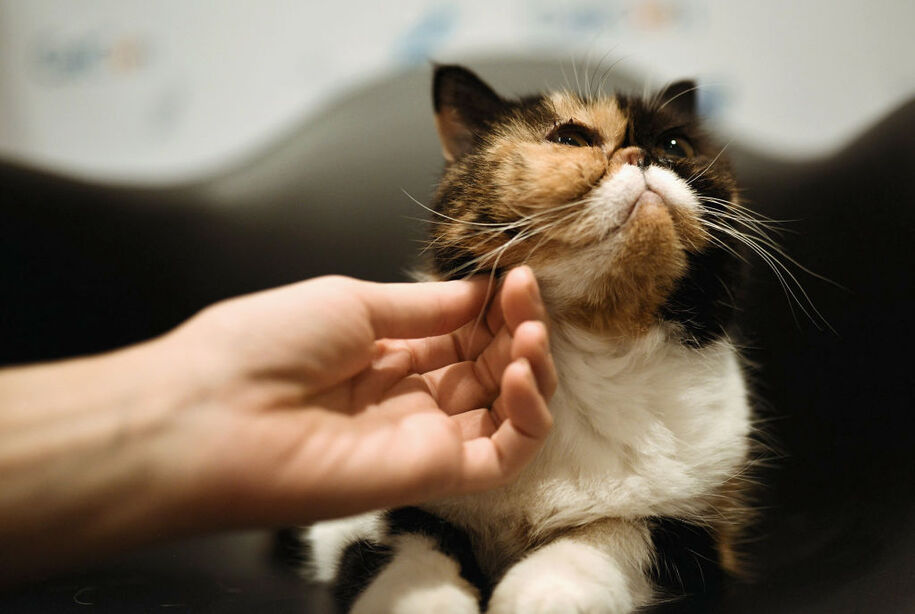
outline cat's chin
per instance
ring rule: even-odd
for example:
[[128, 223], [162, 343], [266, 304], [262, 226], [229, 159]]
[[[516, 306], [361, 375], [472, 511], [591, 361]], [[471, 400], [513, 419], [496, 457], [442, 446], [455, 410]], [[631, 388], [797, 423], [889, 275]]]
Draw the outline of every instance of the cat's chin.
[[666, 209], [667, 205], [663, 198], [658, 194], [647, 188], [638, 198], [633, 205], [628, 216], [624, 222], [625, 226], [632, 218], [644, 210], [652, 211], [656, 209]]

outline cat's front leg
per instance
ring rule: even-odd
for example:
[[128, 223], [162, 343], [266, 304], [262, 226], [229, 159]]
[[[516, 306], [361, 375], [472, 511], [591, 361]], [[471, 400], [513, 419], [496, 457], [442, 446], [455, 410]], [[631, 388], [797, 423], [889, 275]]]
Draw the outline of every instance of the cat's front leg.
[[353, 614], [479, 614], [479, 591], [461, 576], [459, 563], [439, 550], [434, 540], [427, 536], [416, 534], [404, 534], [394, 538], [391, 549], [393, 553], [391, 560], [358, 597], [349, 611]]
[[487, 614], [624, 614], [648, 603], [651, 595], [650, 583], [644, 571], [650, 559], [647, 530], [621, 521], [602, 521], [567, 534], [534, 551], [511, 567], [496, 587], [491, 598]]

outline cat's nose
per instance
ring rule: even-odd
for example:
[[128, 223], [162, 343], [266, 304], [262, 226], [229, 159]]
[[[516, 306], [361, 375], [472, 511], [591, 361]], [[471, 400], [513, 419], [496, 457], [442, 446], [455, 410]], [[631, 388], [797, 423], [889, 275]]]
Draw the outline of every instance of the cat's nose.
[[646, 164], [646, 157], [645, 152], [642, 148], [635, 146], [630, 146], [615, 151], [611, 157], [611, 161], [621, 165], [628, 164], [639, 167], [644, 167]]

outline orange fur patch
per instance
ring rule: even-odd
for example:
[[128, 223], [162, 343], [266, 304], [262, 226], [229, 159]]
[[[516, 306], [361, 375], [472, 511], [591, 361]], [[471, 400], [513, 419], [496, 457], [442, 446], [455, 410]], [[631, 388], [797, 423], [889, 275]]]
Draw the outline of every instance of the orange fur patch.
[[551, 95], [549, 99], [557, 116], [563, 121], [571, 119], [593, 129], [601, 136], [602, 148], [608, 155], [618, 148], [625, 136], [627, 124], [627, 119], [614, 98], [600, 98], [587, 104], [575, 96], [565, 92], [558, 92]]
[[496, 175], [500, 195], [507, 204], [525, 213], [532, 213], [540, 209], [579, 199], [592, 189], [604, 175], [608, 167], [607, 159], [595, 147], [572, 148], [551, 143], [516, 143], [505, 137], [491, 149], [492, 155], [503, 160]]
[[749, 503], [750, 496], [753, 485], [750, 479], [741, 474], [726, 481], [720, 488], [714, 499], [714, 515], [711, 524], [714, 529], [718, 551], [719, 563], [723, 569], [733, 577], [744, 580], [752, 579], [753, 573], [740, 547], [742, 541], [746, 538], [745, 529], [752, 525], [756, 517], [756, 513]]

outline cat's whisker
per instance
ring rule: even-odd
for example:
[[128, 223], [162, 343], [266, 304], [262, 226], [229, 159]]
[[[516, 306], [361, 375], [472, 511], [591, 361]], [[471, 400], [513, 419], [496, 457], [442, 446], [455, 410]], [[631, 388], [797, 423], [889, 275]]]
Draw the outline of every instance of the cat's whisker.
[[740, 214], [731, 214], [723, 213], [718, 210], [712, 209], [705, 211], [704, 215], [708, 215], [720, 221], [734, 222], [750, 231], [754, 232], [770, 241], [776, 243], [779, 241], [774, 237], [781, 237], [787, 234], [798, 234], [794, 230], [786, 228], [782, 225], [763, 221]]
[[[604, 52], [594, 69], [589, 75], [589, 79], [588, 83], [589, 87], [589, 94], [591, 98], [594, 98], [596, 94], [601, 94], [600, 83], [600, 79], [595, 79], [608, 57], [614, 52], [618, 45], [615, 45]], [[596, 83], [598, 86], [595, 92], [594, 86]], [[615, 63], [610, 66], [615, 65]]]
[[[473, 275], [481, 271], [485, 268], [489, 268], [488, 262], [495, 256], [497, 256], [497, 262], [501, 258], [501, 254], [509, 248], [515, 243], [526, 238], [527, 234], [523, 231], [505, 243], [497, 246], [455, 268], [446, 271], [446, 276], [449, 278], [460, 272], [471, 269], [471, 272], [465, 274], [469, 276]], [[480, 245], [486, 241], [481, 242], [476, 245]]]
[[[772, 232], [781, 233], [785, 231], [783, 227], [783, 222], [768, 221], [766, 219], [755, 217], [749, 214], [738, 210], [728, 209], [724, 210], [702, 206], [701, 209], [704, 214], [712, 215], [732, 220], [751, 225], [755, 228], [764, 229]], [[712, 205], [718, 203], [708, 203]]]
[[582, 98], [582, 94], [580, 82], [577, 68], [575, 60], [573, 55], [571, 62], [574, 75], [576, 88], [574, 88], [579, 98]]
[[[795, 302], [803, 310], [803, 306], [798, 298], [779, 269], [775, 264], [776, 259], [744, 234], [726, 225], [713, 223], [703, 219], [703, 224], [737, 240], [746, 246], [759, 256], [770, 268], [776, 276], [787, 296]], [[792, 304], [789, 299], [789, 308], [793, 309]], [[808, 317], [813, 318], [804, 310]], [[716, 242], [721, 244], [720, 240]], [[747, 260], [740, 258], [745, 262]]]
[[578, 212], [574, 212], [553, 223], [540, 233], [545, 235], [532, 247], [525, 258], [525, 262], [529, 261], [534, 253], [544, 242], [551, 237], [545, 232], [563, 223], [576, 214]]
[[686, 180], [687, 185], [691, 185], [700, 178], [719, 160], [722, 155], [726, 150], [732, 141], [728, 141], [721, 149], [717, 155], [713, 159], [698, 175], [692, 176]]
[[[574, 209], [553, 220], [539, 226], [525, 228], [505, 243], [495, 247], [453, 269], [449, 270], [447, 274], [451, 277], [460, 272], [470, 270], [467, 276], [475, 274], [491, 266], [487, 263], [495, 258], [496, 266], [506, 252], [513, 246], [528, 240], [538, 235], [543, 234], [567, 222], [580, 214], [580, 210]], [[567, 209], [581, 204], [585, 200], [569, 203], [555, 208], [548, 212], [540, 212], [543, 215]], [[479, 241], [471, 250], [478, 248], [492, 238], [488, 236], [484, 236], [483, 240]], [[526, 262], [535, 249], [545, 240], [550, 237], [546, 236], [528, 253], [528, 255], [522, 262]], [[476, 235], [483, 235], [494, 234], [493, 230], [477, 231]]]
[[762, 235], [771, 239], [769, 232], [780, 235], [796, 232], [791, 229], [785, 227], [786, 224], [793, 223], [800, 220], [776, 219], [768, 217], [740, 204], [730, 201], [708, 197], [699, 197], [701, 211], [705, 214], [736, 221], [749, 228], [751, 227]]
[[660, 112], [662, 110], [669, 104], [678, 98], [682, 96], [699, 90], [699, 86], [695, 86], [680, 92], [669, 98], [662, 104], [656, 108], [656, 112]]
[[[488, 280], [486, 295], [490, 296], [496, 282], [496, 274], [499, 262], [507, 250], [511, 247], [512, 243], [519, 239], [522, 235], [522, 233], [511, 239], [502, 246], [485, 254], [487, 258], [493, 255], [494, 252], [497, 252], [491, 268]], [[468, 346], [472, 346], [477, 332], [486, 312], [486, 306], [484, 305], [476, 318], [468, 339]], [[474, 274], [483, 268], [477, 267], [469, 276]]]
[[743, 228], [748, 232], [756, 233], [757, 235], [771, 239], [769, 232], [773, 233], [780, 234], [780, 229], [776, 228], [771, 228], [750, 219], [746, 219], [739, 216], [730, 215], [715, 211], [707, 211], [702, 214], [708, 216], [722, 223], [729, 223], [738, 225]]
[[792, 264], [805, 273], [835, 286], [846, 291], [848, 289], [831, 279], [813, 271], [802, 264], [784, 251], [783, 247], [764, 231], [757, 228], [755, 229], [756, 235], [745, 235], [750, 237], [774, 251], [780, 256]]
[[451, 217], [436, 210], [426, 205], [411, 195], [405, 190], [400, 190], [416, 204], [431, 213], [442, 218], [456, 223], [475, 226], [496, 227], [509, 227], [515, 224], [515, 222], [509, 222], [505, 223], [501, 222], [494, 222], [490, 223], [480, 222], [473, 222]]
[[599, 93], [603, 92], [603, 89], [607, 80], [615, 67], [626, 59], [630, 59], [631, 55], [621, 57], [610, 65], [604, 72], [601, 76], [597, 89]]
[[[819, 328], [821, 323], [834, 332], [835, 330], [817, 308], [801, 283], [786, 265], [765, 248], [774, 249], [796, 266], [800, 266], [797, 262], [785, 255], [781, 249], [768, 245], [759, 237], [753, 237], [728, 226], [705, 222], [705, 223], [718, 230], [732, 237], [748, 247], [762, 259], [776, 275], [785, 290], [811, 322]], [[800, 293], [804, 300], [802, 301], [795, 292], [794, 287]], [[787, 280], [794, 283], [790, 285]], [[807, 272], [807, 268], [801, 268]]]
[[[555, 216], [561, 214], [557, 219], [547, 223], [550, 227], [554, 227], [556, 222], [562, 222], [578, 214], [578, 210], [582, 208], [582, 205], [586, 205], [592, 201], [586, 198], [547, 209], [525, 217], [503, 228], [494, 228], [475, 231], [477, 235], [487, 235], [496, 236], [503, 233], [506, 230], [525, 229], [525, 226], [531, 226], [536, 222], [540, 222], [542, 218]], [[545, 229], [542, 226], [534, 229], [536, 234]], [[569, 213], [563, 213], [569, 209], [574, 209]], [[485, 240], [477, 244], [477, 246], [485, 242]], [[458, 223], [455, 227], [461, 227]]]
[[702, 202], [712, 203], [720, 205], [736, 213], [751, 215], [761, 220], [775, 224], [782, 224], [795, 223], [801, 221], [800, 219], [778, 219], [769, 217], [755, 210], [754, 210], [739, 202], [714, 197], [698, 195], [698, 199]]
[[710, 235], [709, 240], [719, 247], [725, 250], [735, 257], [747, 264], [749, 263], [745, 256], [714, 235]]
[[559, 64], [561, 73], [563, 77], [564, 82], [566, 86], [566, 90], [570, 92], [573, 90], [570, 80], [564, 66], [564, 62], [560, 59]]
[[[531, 214], [525, 214], [513, 208], [511, 210], [519, 216], [517, 220], [506, 222], [474, 222], [451, 217], [436, 210], [424, 204], [404, 190], [401, 191], [416, 204], [434, 215], [449, 221], [456, 227], [470, 226], [491, 228], [495, 233], [519, 228], [542, 217], [553, 215], [568, 208], [576, 207], [591, 202], [590, 198], [584, 198], [557, 206], [547, 208], [542, 211]], [[421, 220], [433, 223], [442, 224], [442, 222], [435, 220]]]

